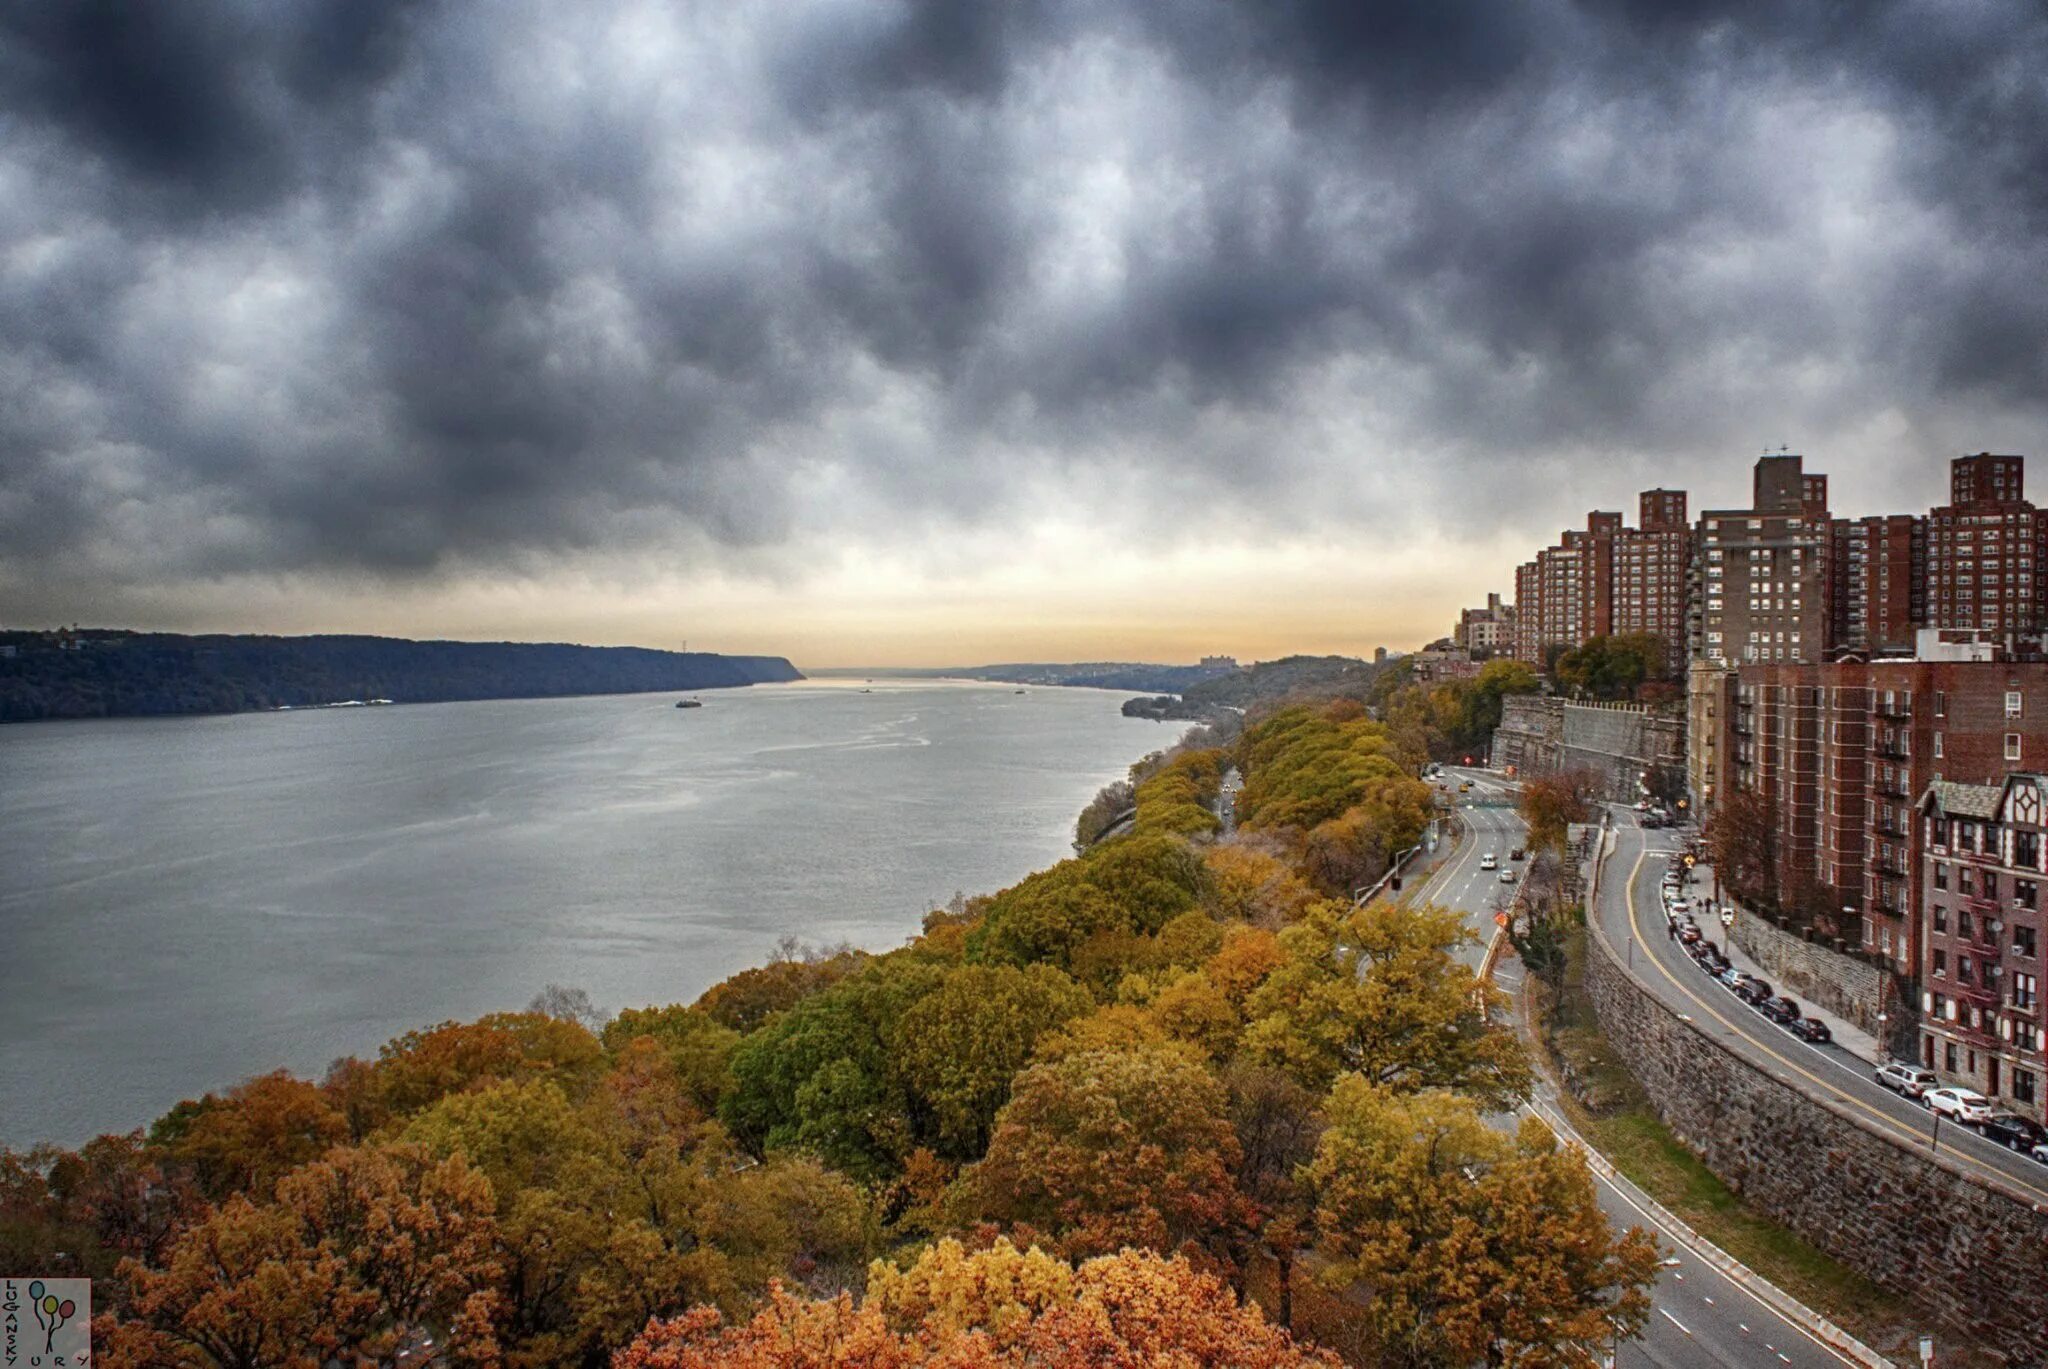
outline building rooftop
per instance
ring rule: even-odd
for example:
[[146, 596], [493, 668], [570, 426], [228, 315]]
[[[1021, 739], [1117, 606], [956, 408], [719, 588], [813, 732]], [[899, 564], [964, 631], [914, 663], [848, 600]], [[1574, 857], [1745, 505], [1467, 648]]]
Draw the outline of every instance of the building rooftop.
[[1936, 780], [1932, 783], [1922, 801], [1924, 808], [1929, 802], [1945, 814], [1986, 819], [1994, 818], [2004, 786]]

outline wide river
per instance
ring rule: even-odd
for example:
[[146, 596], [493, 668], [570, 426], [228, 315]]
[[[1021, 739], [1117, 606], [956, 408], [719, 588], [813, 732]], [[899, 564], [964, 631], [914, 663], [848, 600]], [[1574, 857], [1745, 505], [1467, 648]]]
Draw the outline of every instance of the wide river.
[[155, 720], [0, 726], [0, 1144], [77, 1143], [98, 1132], [142, 1126], [180, 1099], [280, 1066], [309, 1076], [415, 1026], [521, 1007], [547, 982], [585, 988], [602, 1009], [691, 1000], [711, 983], [768, 957], [781, 937], [884, 949], [899, 944], [956, 891], [990, 892], [1068, 854], [1074, 817], [1098, 788], [1179, 731], [1119, 716], [1119, 693], [882, 679], [705, 692], [701, 710], [675, 710], [673, 694], [483, 702]]

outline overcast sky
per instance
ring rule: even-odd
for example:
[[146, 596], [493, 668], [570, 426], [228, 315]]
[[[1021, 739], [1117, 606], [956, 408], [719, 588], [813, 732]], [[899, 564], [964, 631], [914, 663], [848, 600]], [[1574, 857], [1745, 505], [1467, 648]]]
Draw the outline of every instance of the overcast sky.
[[2048, 25], [2040, 4], [1470, 0], [1424, 3], [754, 3], [33, 0], [0, 9], [0, 622], [560, 639], [776, 652], [807, 666], [1367, 650], [1434, 637], [1560, 527], [1657, 483], [1691, 488], [1695, 505], [1741, 503], [1754, 455], [1786, 443], [1832, 476], [1839, 511], [1924, 509], [1943, 492], [1948, 457], [1985, 448], [2048, 457]]

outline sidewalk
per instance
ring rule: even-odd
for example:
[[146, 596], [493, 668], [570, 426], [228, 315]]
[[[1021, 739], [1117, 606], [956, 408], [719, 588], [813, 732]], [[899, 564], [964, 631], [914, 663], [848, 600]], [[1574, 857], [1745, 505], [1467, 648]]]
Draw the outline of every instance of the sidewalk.
[[[1767, 982], [1779, 996], [1791, 996], [1799, 1003], [1802, 1015], [1821, 1021], [1830, 1029], [1835, 1047], [1874, 1066], [1889, 1058], [1874, 1036], [1835, 1014], [1800, 997], [1797, 990], [1786, 984], [1773, 972], [1761, 966], [1734, 944], [1731, 928], [1722, 926], [1718, 917], [1698, 918], [1703, 931], [1721, 950], [1735, 968]], [[1690, 871], [1691, 881], [1686, 887], [1688, 897], [1706, 897], [1714, 887], [1713, 870], [1702, 862]], [[1731, 1002], [1738, 1007], [1748, 1007], [1730, 994]], [[1738, 908], [1735, 915], [1738, 919], [1747, 915]]]

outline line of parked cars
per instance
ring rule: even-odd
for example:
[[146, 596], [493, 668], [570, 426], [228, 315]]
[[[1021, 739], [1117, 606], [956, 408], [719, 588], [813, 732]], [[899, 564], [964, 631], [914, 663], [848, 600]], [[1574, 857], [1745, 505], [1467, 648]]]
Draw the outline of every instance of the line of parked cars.
[[1666, 918], [1674, 925], [1677, 941], [1703, 971], [1757, 1011], [1801, 1039], [1817, 1045], [1831, 1044], [1832, 1034], [1825, 1022], [1803, 1015], [1800, 1006], [1792, 997], [1778, 995], [1767, 981], [1735, 968], [1719, 946], [1707, 936], [1691, 915], [1691, 906], [1685, 894], [1687, 869], [1681, 857], [1675, 860], [1663, 883]]
[[1889, 1060], [1875, 1069], [1875, 1082], [1956, 1123], [1973, 1128], [1996, 1143], [2048, 1165], [2048, 1129], [2030, 1119], [2008, 1111], [1997, 1110], [1985, 1096], [1965, 1088], [1941, 1086], [1932, 1070], [1905, 1062]]

